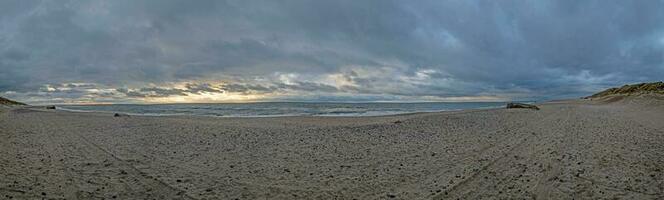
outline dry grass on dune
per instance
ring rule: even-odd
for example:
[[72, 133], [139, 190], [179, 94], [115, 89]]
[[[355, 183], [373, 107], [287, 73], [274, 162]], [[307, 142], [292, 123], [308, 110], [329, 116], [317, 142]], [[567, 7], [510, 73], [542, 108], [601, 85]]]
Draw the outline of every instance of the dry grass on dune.
[[610, 88], [601, 92], [592, 95], [588, 97], [586, 97], [587, 99], [600, 98], [615, 95], [623, 95], [646, 94], [664, 94], [664, 82], [659, 82], [647, 83], [643, 83], [627, 85], [617, 88]]
[[6, 105], [10, 106], [21, 105], [25, 105], [27, 104], [11, 100], [1, 97], [0, 98], [0, 105]]

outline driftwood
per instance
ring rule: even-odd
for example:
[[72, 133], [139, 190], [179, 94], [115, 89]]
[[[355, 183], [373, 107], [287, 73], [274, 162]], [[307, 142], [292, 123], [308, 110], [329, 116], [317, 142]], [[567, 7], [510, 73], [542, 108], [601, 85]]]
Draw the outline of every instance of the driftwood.
[[508, 103], [506, 107], [508, 109], [517, 108], [521, 108], [530, 109], [539, 110], [539, 108], [537, 106], [528, 104], [520, 103]]

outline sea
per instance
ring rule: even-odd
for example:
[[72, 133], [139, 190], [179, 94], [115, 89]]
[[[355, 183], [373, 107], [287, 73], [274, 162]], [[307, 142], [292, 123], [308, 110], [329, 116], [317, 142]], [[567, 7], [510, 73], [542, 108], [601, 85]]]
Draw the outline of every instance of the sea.
[[66, 105], [56, 106], [60, 109], [77, 112], [96, 112], [119, 113], [134, 115], [163, 116], [176, 115], [211, 116], [221, 117], [265, 117], [288, 116], [379, 116], [411, 113], [449, 111], [454, 111], [472, 109], [487, 109], [504, 107], [507, 102], [436, 102], [414, 103], [322, 103], [318, 102], [314, 103], [310, 102], [261, 102], [257, 103], [231, 103], [195, 104], [123, 104], [101, 105]]

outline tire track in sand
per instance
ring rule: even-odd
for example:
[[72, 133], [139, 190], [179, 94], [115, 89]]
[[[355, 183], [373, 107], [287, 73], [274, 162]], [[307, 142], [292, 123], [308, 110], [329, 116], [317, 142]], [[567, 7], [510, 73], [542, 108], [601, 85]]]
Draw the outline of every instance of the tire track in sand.
[[[500, 156], [496, 157], [487, 163], [483, 165], [469, 176], [437, 194], [432, 196], [432, 199], [444, 199], [449, 197], [454, 196], [453, 193], [460, 190], [465, 187], [469, 185], [471, 181], [476, 180], [479, 176], [481, 174], [486, 171], [490, 168], [494, 166], [497, 162], [502, 160], [519, 148], [523, 147], [523, 145], [532, 140], [532, 138], [538, 136], [525, 133], [526, 137], [522, 139], [518, 142], [512, 146], [513, 143], [502, 143], [508, 140], [513, 139], [517, 136], [509, 136], [505, 138], [499, 142], [503, 146], [508, 145], [507, 150], [503, 151], [497, 152]], [[547, 123], [550, 119], [555, 117], [555, 114], [551, 114], [534, 123], [527, 126], [531, 126], [538, 127], [541, 125]], [[499, 146], [496, 144], [484, 150], [487, 151], [493, 148]], [[531, 130], [523, 127], [515, 130], [516, 131], [527, 130]]]
[[[76, 172], [69, 168], [68, 176], [77, 175], [79, 179], [85, 176], [79, 176], [87, 169], [79, 169], [83, 166], [98, 165], [104, 165], [99, 168], [94, 168], [92, 174], [96, 176], [99, 172], [104, 173], [104, 170], [118, 171], [119, 174], [128, 176], [129, 180], [133, 179], [138, 185], [137, 192], [146, 194], [139, 194], [129, 198], [148, 198], [148, 197], [160, 199], [195, 199], [184, 191], [178, 189], [164, 182], [157, 178], [147, 174], [137, 168], [127, 161], [117, 156], [106, 149], [82, 136], [76, 134], [72, 134], [69, 142], [71, 143], [68, 148], [71, 151], [78, 151], [77, 153], [81, 154], [83, 161], [88, 160], [85, 157], [96, 154], [101, 156], [104, 158], [94, 158], [100, 160], [104, 160], [104, 163], [80, 163], [81, 165], [72, 165], [68, 163], [69, 166], [79, 166]], [[123, 180], [125, 187], [131, 187], [133, 183]], [[80, 194], [75, 195], [78, 199], [82, 198]]]

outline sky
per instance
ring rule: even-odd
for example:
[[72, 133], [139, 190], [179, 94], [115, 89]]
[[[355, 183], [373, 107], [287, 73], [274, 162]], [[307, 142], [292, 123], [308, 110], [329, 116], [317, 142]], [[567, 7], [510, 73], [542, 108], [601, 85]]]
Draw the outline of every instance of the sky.
[[386, 102], [543, 100], [581, 97], [609, 87], [638, 82], [662, 81], [664, 73], [664, 1], [585, 0], [527, 1], [420, 0], [416, 1], [365, 0], [337, 0], [333, 1], [301, 0], [266, 1], [242, 0], [79, 0], [2, 0], [0, 4], [0, 96], [36, 104], [59, 103], [190, 103], [213, 102], [290, 101]]

